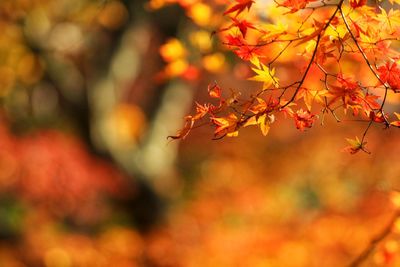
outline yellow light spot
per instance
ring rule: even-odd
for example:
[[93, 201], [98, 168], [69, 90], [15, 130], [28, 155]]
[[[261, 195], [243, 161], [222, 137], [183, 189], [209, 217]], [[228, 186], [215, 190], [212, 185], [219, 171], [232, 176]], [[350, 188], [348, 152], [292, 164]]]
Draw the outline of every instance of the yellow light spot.
[[165, 69], [166, 74], [170, 77], [175, 77], [180, 75], [184, 73], [185, 71], [189, 66], [186, 60], [176, 60], [178, 61], [174, 61], [168, 64]]
[[391, 201], [396, 208], [400, 208], [400, 192], [396, 191], [392, 191], [390, 195], [390, 197]]
[[43, 64], [35, 55], [31, 54], [26, 54], [26, 55], [22, 57], [18, 63], [17, 71], [19, 79], [24, 83], [27, 84], [33, 84], [40, 80], [43, 74]]
[[197, 32], [192, 32], [189, 37], [190, 41], [193, 45], [194, 46], [200, 50], [200, 52], [206, 52], [210, 50], [212, 45], [211, 36], [209, 32], [205, 31], [195, 31]]
[[181, 42], [177, 39], [174, 38], [170, 38], [165, 44], [161, 46], [160, 51], [161, 56], [165, 59], [164, 60], [169, 62], [172, 61], [176, 60], [181, 59], [186, 56], [187, 53], [185, 48]]
[[224, 69], [225, 63], [225, 58], [223, 54], [221, 53], [216, 53], [214, 54], [208, 55], [203, 58], [203, 65], [204, 67], [207, 71], [215, 73], [220, 72]]
[[125, 7], [121, 2], [117, 1], [113, 1], [106, 4], [106, 5], [101, 11], [98, 17], [98, 20], [99, 24], [106, 28], [113, 30], [115, 30], [119, 28], [124, 25], [127, 21], [128, 17], [128, 12]]
[[154, 10], [162, 8], [166, 3], [164, 0], [150, 0], [150, 3], [149, 1], [148, 6], [149, 8]]
[[196, 3], [189, 8], [188, 15], [195, 23], [201, 26], [208, 26], [211, 21], [212, 12], [210, 7], [207, 5], [203, 3]]
[[45, 265], [47, 267], [67, 267], [72, 266], [70, 257], [66, 251], [60, 248], [54, 248], [49, 250], [45, 253], [44, 259]]
[[398, 249], [398, 243], [396, 241], [392, 240], [385, 242], [385, 248], [387, 252], [392, 253], [396, 252]]
[[132, 144], [139, 138], [145, 127], [146, 121], [145, 116], [140, 108], [134, 105], [126, 104], [119, 104], [115, 109], [112, 115], [114, 129], [116, 135], [116, 139], [120, 145], [124, 146]]

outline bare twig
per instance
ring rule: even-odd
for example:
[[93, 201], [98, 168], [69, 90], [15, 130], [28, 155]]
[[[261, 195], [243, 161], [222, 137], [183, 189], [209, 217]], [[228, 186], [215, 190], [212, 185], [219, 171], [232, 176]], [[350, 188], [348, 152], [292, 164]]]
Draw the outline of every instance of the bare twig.
[[375, 249], [377, 245], [391, 233], [393, 226], [396, 221], [400, 216], [400, 210], [396, 210], [396, 211], [385, 227], [383, 228], [381, 232], [372, 239], [367, 247], [347, 266], [350, 267], [357, 267], [365, 261], [368, 257]]

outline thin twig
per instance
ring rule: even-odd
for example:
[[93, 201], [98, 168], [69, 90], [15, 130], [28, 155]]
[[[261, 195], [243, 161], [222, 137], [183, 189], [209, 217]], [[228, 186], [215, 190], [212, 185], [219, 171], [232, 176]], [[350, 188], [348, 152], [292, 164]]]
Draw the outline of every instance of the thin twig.
[[357, 39], [352, 32], [349, 24], [346, 17], [343, 12], [342, 8], [340, 6], [339, 10], [345, 26], [356, 46], [366, 63], [369, 68], [373, 74], [382, 85], [384, 86], [385, 90], [384, 95], [381, 106], [379, 110], [382, 115], [383, 119], [385, 120], [386, 126], [390, 125], [390, 124], [387, 120], [384, 113], [383, 108], [385, 104], [388, 92], [390, 88], [390, 87], [387, 83], [383, 81], [379, 75], [374, 69], [367, 56], [361, 47]]
[[396, 211], [388, 223], [377, 236], [376, 236], [371, 240], [369, 245], [347, 266], [350, 267], [356, 267], [360, 266], [360, 264], [366, 260], [375, 249], [378, 244], [389, 235], [392, 231], [393, 226], [396, 221], [400, 216], [400, 210], [396, 210]]
[[344, 1], [345, 0], [341, 0], [337, 5], [337, 8], [321, 30], [317, 37], [315, 48], [313, 52], [312, 56], [306, 69], [301, 80], [300, 81], [293, 95], [287, 103], [280, 108], [284, 108], [294, 101], [296, 97], [298, 92], [303, 84], [307, 76], [317, 54], [318, 46], [322, 36], [324, 32], [330, 25], [332, 21], [335, 17], [338, 11], [341, 10], [341, 7]]

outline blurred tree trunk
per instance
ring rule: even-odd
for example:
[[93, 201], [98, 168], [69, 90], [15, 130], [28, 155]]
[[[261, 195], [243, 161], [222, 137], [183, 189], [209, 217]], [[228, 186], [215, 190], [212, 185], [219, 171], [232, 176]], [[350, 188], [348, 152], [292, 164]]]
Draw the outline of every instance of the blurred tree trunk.
[[[154, 13], [150, 13], [151, 18], [147, 17], [149, 13], [144, 10], [146, 1], [125, 1], [130, 12], [130, 19], [126, 26], [117, 34], [112, 37], [112, 46], [109, 55], [102, 57], [96, 65], [99, 66], [88, 81], [88, 100], [90, 116], [91, 135], [95, 147], [108, 154], [125, 170], [136, 177], [140, 176], [159, 192], [164, 193], [168, 192], [168, 184], [174, 183], [175, 175], [174, 165], [177, 152], [177, 143], [168, 143], [166, 137], [174, 132], [181, 126], [182, 118], [189, 108], [192, 101], [193, 90], [185, 84], [175, 81], [164, 84], [158, 84], [153, 81], [162, 65], [158, 50], [160, 45], [169, 37], [179, 33], [178, 24], [184, 17], [179, 8], [173, 7]], [[135, 127], [145, 127], [145, 125], [133, 125], [140, 124], [140, 110], [144, 111], [147, 126], [143, 133], [125, 142], [116, 128], [124, 127], [115, 123], [115, 114], [122, 106], [129, 106], [120, 116], [127, 116], [121, 120], [137, 120], [136, 122], [124, 122]], [[98, 53], [105, 50], [100, 46]]]

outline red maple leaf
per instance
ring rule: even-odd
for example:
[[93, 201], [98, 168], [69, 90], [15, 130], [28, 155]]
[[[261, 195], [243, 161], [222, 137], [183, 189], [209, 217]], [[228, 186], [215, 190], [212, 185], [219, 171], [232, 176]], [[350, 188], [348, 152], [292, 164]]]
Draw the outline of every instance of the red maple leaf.
[[234, 50], [234, 53], [239, 57], [242, 59], [247, 61], [256, 56], [260, 57], [260, 52], [258, 47], [252, 46], [254, 47], [251, 47], [247, 45], [242, 45], [244, 46], [240, 46], [238, 49]]
[[304, 131], [304, 128], [311, 128], [313, 125], [316, 119], [316, 116], [308, 111], [304, 111], [301, 109], [299, 110], [298, 110], [294, 116], [296, 128], [302, 131]]
[[230, 46], [234, 46], [233, 51], [236, 55], [242, 59], [247, 61], [256, 56], [259, 57], [260, 55], [260, 48], [256, 46], [252, 45], [251, 46], [247, 44], [246, 39], [245, 41], [242, 37], [230, 35], [227, 35], [226, 38], [227, 40], [226, 45]]
[[380, 66], [377, 70], [382, 81], [389, 84], [389, 85], [394, 92], [399, 93], [400, 91], [400, 70], [396, 62], [388, 62], [384, 65]]
[[237, 16], [247, 8], [249, 10], [254, 2], [254, 0], [236, 0], [237, 4], [236, 4], [223, 13], [223, 15], [227, 15], [227, 14], [236, 12], [235, 18]]
[[240, 31], [241, 32], [243, 37], [245, 38], [247, 33], [248, 28], [255, 29], [256, 29], [252, 23], [247, 21], [248, 20], [239, 20], [235, 18], [232, 18], [233, 22], [234, 22], [233, 25], [234, 26], [238, 27]]
[[243, 38], [242, 38], [238, 36], [234, 36], [230, 34], [226, 36], [226, 41], [227, 39], [226, 45], [231, 46], [242, 46], [244, 42]]
[[357, 8], [363, 6], [367, 3], [367, 0], [350, 0], [350, 4], [352, 8]]
[[229, 30], [234, 27], [237, 27], [242, 34], [243, 38], [245, 38], [247, 33], [247, 30], [250, 28], [256, 30], [258, 29], [254, 26], [254, 24], [246, 20], [240, 20], [234, 17], [233, 17], [230, 19], [234, 22], [232, 24], [225, 28], [220, 29], [218, 32], [223, 32]]

